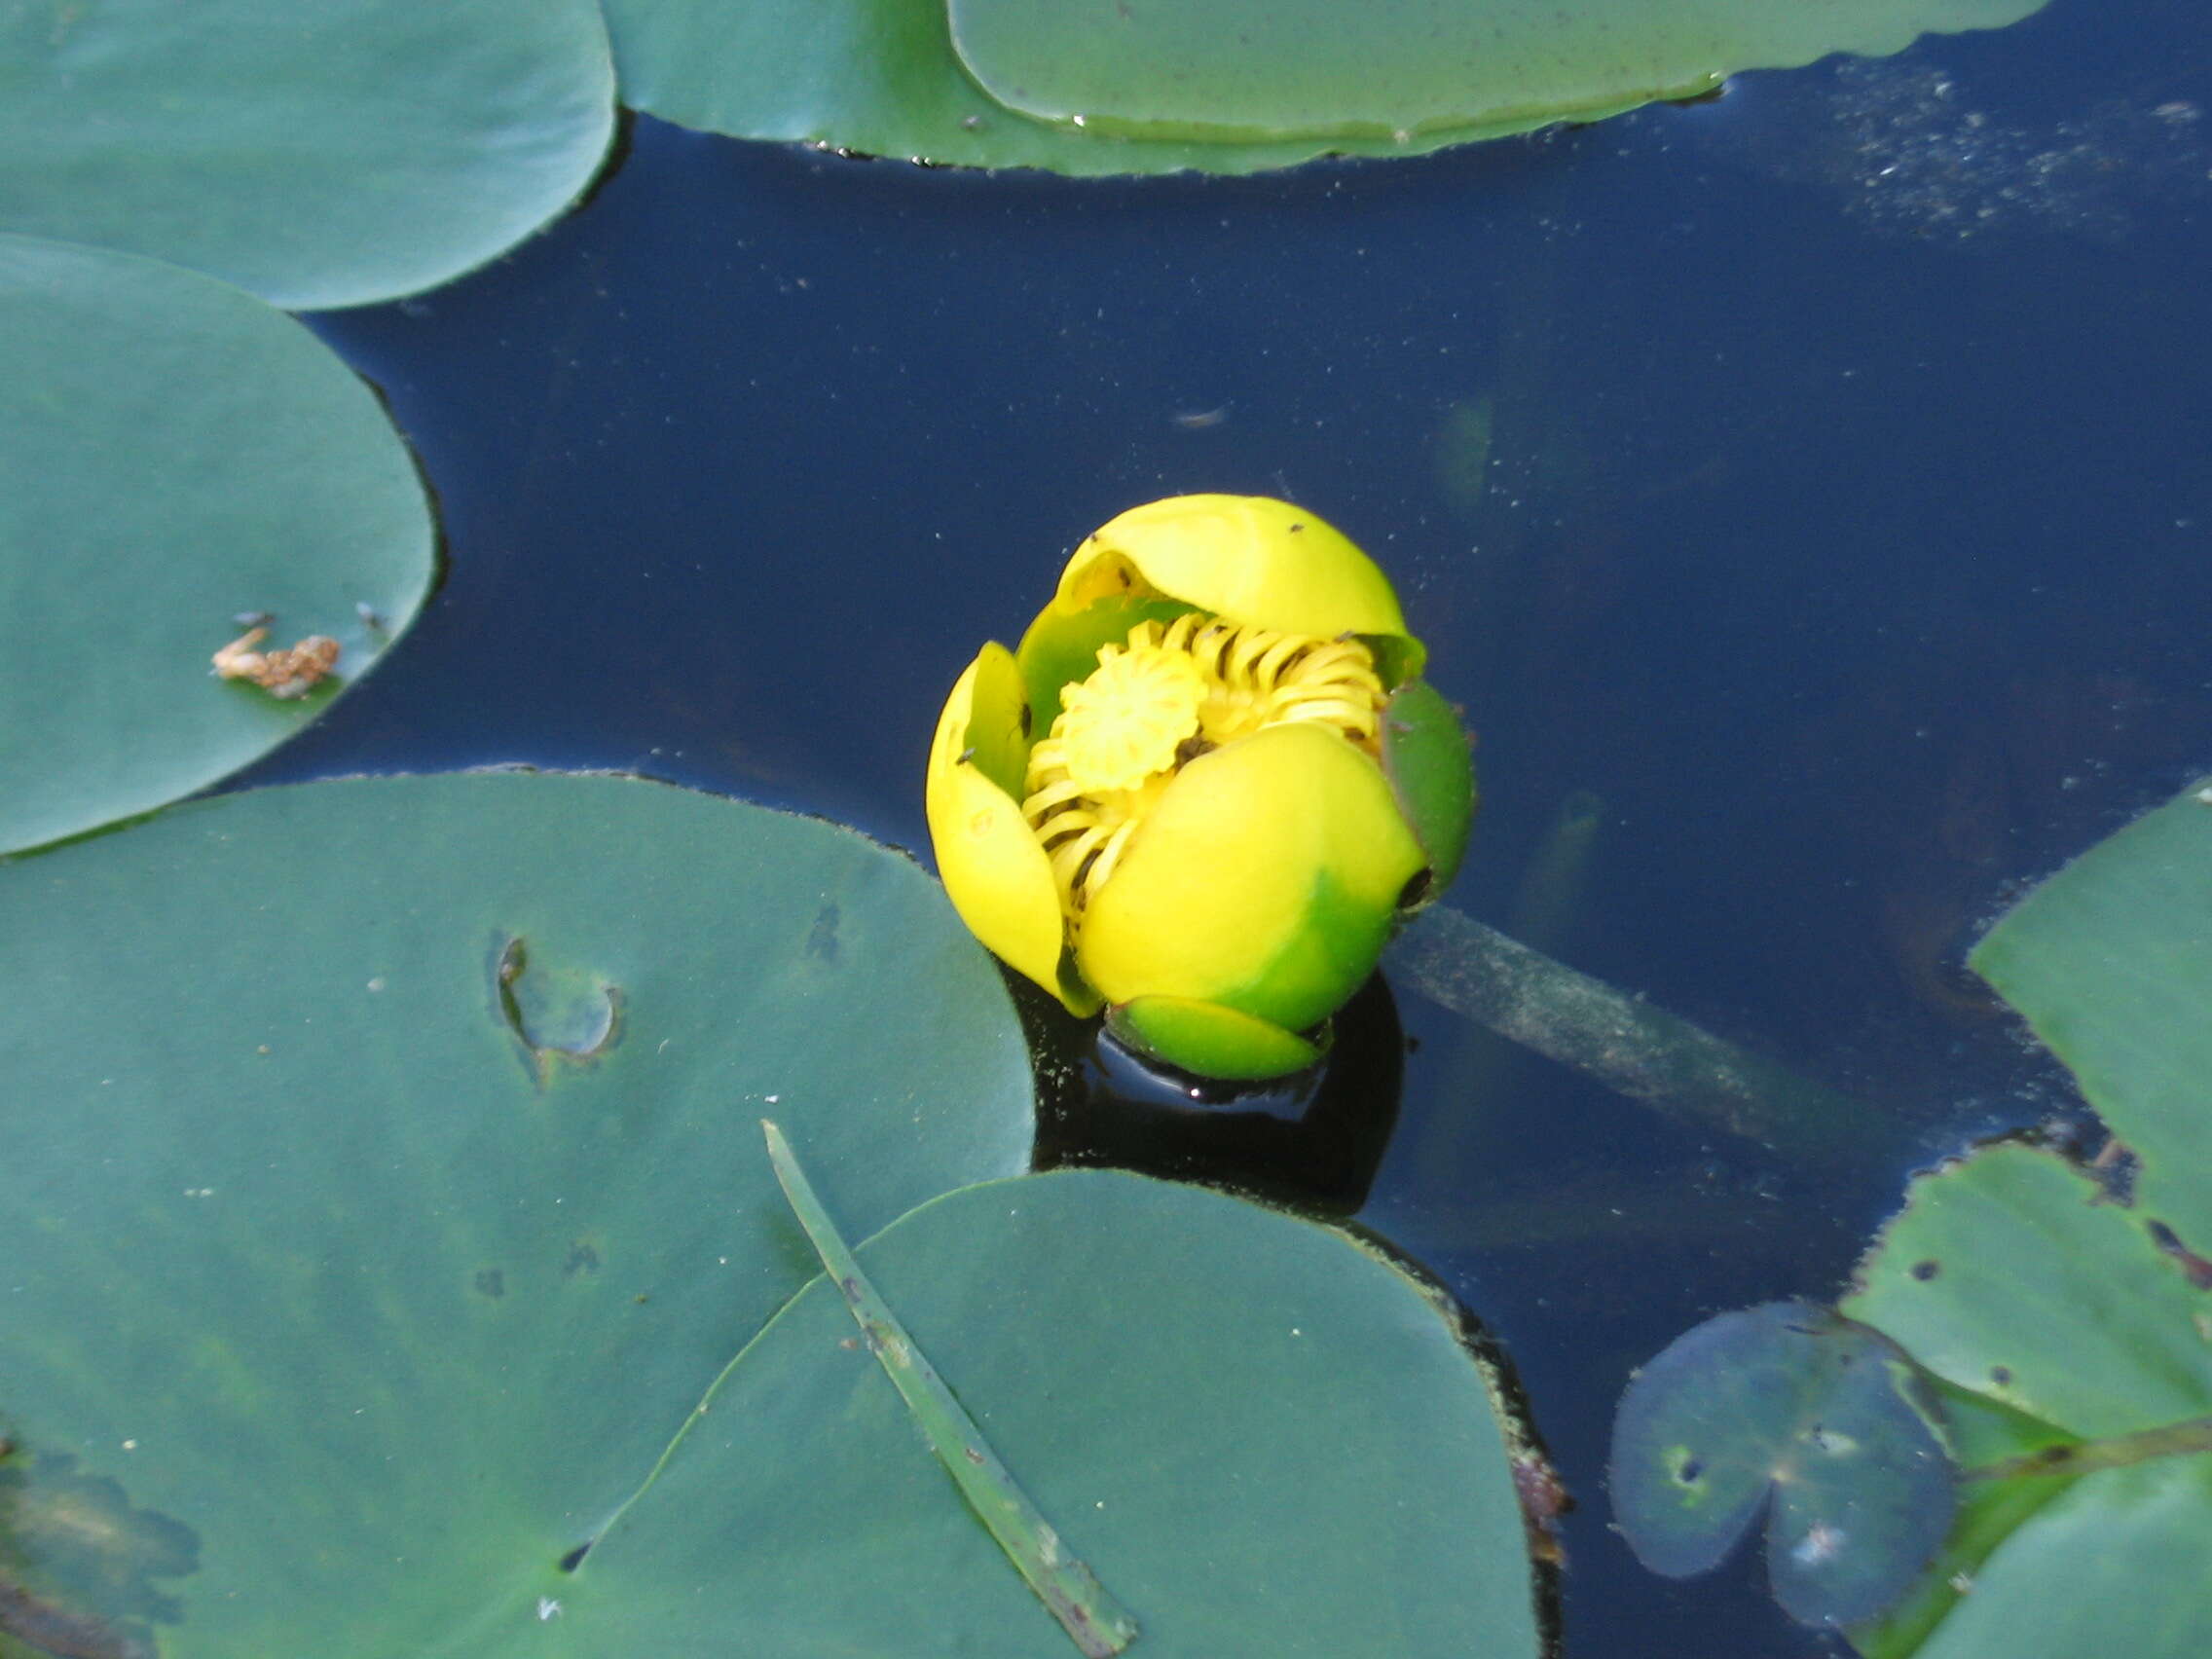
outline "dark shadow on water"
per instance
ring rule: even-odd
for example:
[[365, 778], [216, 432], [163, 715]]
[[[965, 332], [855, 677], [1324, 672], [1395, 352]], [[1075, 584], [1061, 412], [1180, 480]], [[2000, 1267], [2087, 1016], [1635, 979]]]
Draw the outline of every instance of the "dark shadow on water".
[[1377, 974], [1337, 1016], [1331, 1049], [1317, 1071], [1272, 1084], [1233, 1088], [1151, 1069], [1025, 981], [1016, 986], [1016, 1000], [1041, 1064], [1037, 1167], [1110, 1166], [1233, 1190], [1317, 1215], [1346, 1218], [1364, 1206], [1398, 1115], [1406, 1047], [1387, 983]]

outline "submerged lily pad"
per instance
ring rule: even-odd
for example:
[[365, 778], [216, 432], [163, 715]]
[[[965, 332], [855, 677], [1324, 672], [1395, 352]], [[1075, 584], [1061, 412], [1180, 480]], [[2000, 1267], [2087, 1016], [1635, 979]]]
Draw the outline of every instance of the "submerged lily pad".
[[2194, 1659], [2203, 1652], [2212, 1607], [2200, 1564], [2212, 1546], [2212, 1456], [2199, 1449], [2098, 1468], [2088, 1447], [2212, 1417], [2212, 1290], [2196, 1282], [2137, 1213], [2108, 1201], [2103, 1188], [2050, 1151], [2002, 1144], [1915, 1182], [1906, 1210], [1883, 1232], [1843, 1309], [1893, 1337], [1947, 1384], [1953, 1401], [1979, 1403], [1985, 1434], [1970, 1458], [1985, 1469], [2027, 1456], [2034, 1465], [2015, 1475], [1969, 1482], [1977, 1506], [1930, 1570], [1925, 1591], [1892, 1620], [1854, 1635], [1862, 1650], [1881, 1659], [1988, 1659], [2032, 1652], [2040, 1659]]
[[[373, 393], [301, 324], [225, 283], [133, 255], [0, 234], [0, 854], [80, 832], [192, 793], [255, 759], [313, 718], [339, 686], [357, 681], [412, 620], [433, 577], [434, 541], [428, 507], [412, 461]], [[290, 700], [211, 677], [210, 658], [258, 612], [272, 618], [272, 646], [324, 635], [342, 646], [332, 682]]]
[[542, 1652], [538, 1597], [561, 1597], [561, 1562], [606, 1529], [735, 1352], [817, 1268], [759, 1150], [765, 1111], [793, 1126], [824, 1196], [858, 1236], [948, 1188], [1023, 1169], [1033, 1129], [1030, 1062], [1002, 981], [931, 883], [909, 861], [823, 824], [630, 780], [498, 774], [326, 783], [221, 797], [0, 867], [0, 1254], [10, 1265], [0, 1342], [0, 1407], [22, 1490], [0, 1493], [0, 1573], [23, 1515], [50, 1514], [57, 1481], [92, 1482], [162, 1538], [194, 1538], [196, 1567], [171, 1552], [104, 1592], [30, 1562], [25, 1588], [65, 1610], [157, 1628], [164, 1659]]
[[1799, 65], [1833, 52], [1895, 53], [1924, 32], [2001, 26], [2035, 12], [2044, 0], [1857, 0], [1831, 6], [1777, 6], [1753, 0], [1583, 0], [1564, 8], [1512, 0], [1401, 0], [1352, 9], [1328, 0], [1134, 7], [1109, 0], [760, 0], [734, 13], [717, 0], [607, 0], [624, 100], [667, 120], [740, 136], [811, 140], [872, 153], [977, 166], [1031, 166], [1076, 174], [1260, 170], [1324, 154], [1405, 155], [1704, 92], [1739, 69]]
[[1803, 1623], [1836, 1626], [1867, 1618], [1902, 1595], [1943, 1539], [1953, 1511], [1954, 1476], [1947, 1457], [1924, 1419], [1912, 1369], [1896, 1346], [1878, 1334], [1806, 1303], [1784, 1302], [1716, 1316], [1682, 1336], [1640, 1371], [1624, 1395], [1614, 1428], [1610, 1482], [1617, 1523], [1641, 1561], [1657, 1572], [1679, 1577], [1712, 1569], [1763, 1516], [1769, 1574], [1779, 1603]]
[[98, 4], [17, 5], [0, 13], [0, 228], [129, 249], [213, 273], [292, 310], [355, 305], [426, 289], [485, 262], [534, 232], [574, 200], [597, 169], [612, 136], [612, 73], [604, 23], [591, 0], [314, 0], [308, 10], [289, 0], [103, 0]]
[[[1540, 1651], [1530, 1569], [1500, 1420], [1484, 1379], [1448, 1318], [1409, 1277], [1339, 1233], [1220, 1195], [1115, 1171], [1067, 1171], [968, 1188], [919, 1208], [858, 1251], [867, 1275], [1045, 1518], [1142, 1628], [1129, 1652], [1163, 1659], [1369, 1654], [1530, 1659]], [[965, 1654], [977, 1659], [1027, 1659], [1077, 1651], [961, 1498], [829, 1281], [816, 1279], [733, 1364], [650, 1484], [566, 1581], [546, 1580], [565, 1610], [548, 1651], [562, 1653]]]

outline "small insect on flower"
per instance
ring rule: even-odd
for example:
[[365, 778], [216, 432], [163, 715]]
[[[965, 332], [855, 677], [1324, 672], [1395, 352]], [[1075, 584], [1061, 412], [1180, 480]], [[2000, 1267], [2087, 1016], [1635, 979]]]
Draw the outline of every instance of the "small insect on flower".
[[264, 651], [258, 648], [269, 636], [269, 625], [258, 624], [212, 655], [213, 672], [224, 681], [246, 680], [280, 700], [297, 699], [332, 674], [342, 650], [336, 639], [319, 635], [306, 637], [291, 647]]
[[940, 871], [953, 905], [985, 945], [1082, 1015], [1106, 1006], [1109, 1028], [1124, 1046], [1199, 1077], [1255, 1080], [1299, 1071], [1316, 1060], [1331, 1016], [1371, 974], [1392, 930], [1412, 907], [1441, 892], [1459, 863], [1475, 799], [1467, 739], [1455, 711], [1421, 677], [1426, 651], [1407, 629], [1388, 579], [1358, 547], [1308, 510], [1264, 498], [1190, 495], [1132, 508], [1082, 542], [1016, 652], [988, 644], [950, 692], [929, 760], [927, 813]]

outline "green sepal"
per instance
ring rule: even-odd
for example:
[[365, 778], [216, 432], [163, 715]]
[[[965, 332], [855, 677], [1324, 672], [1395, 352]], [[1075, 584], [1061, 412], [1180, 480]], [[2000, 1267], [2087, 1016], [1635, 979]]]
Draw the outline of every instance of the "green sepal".
[[1393, 691], [1420, 678], [1425, 666], [1426, 650], [1421, 641], [1407, 634], [1361, 634], [1353, 637], [1368, 648], [1375, 661], [1379, 677], [1386, 689]]
[[1048, 606], [1025, 632], [1016, 654], [1033, 717], [1032, 741], [1046, 735], [1059, 713], [1062, 689], [1087, 680], [1098, 666], [1097, 652], [1105, 644], [1124, 644], [1130, 629], [1146, 619], [1165, 623], [1193, 609], [1192, 606], [1170, 599], [1114, 595], [1070, 611]]
[[1103, 999], [1084, 978], [1074, 960], [1072, 951], [1063, 950], [1056, 977], [1056, 994], [1063, 1006], [1080, 1018], [1088, 1018], [1099, 1012]]
[[970, 721], [964, 742], [964, 755], [982, 774], [1017, 803], [1024, 795], [1028, 753], [1034, 736], [1021, 672], [1014, 653], [996, 641], [986, 643], [978, 656], [971, 702]]
[[1450, 885], [1461, 864], [1478, 800], [1472, 757], [1472, 741], [1453, 705], [1425, 680], [1416, 678], [1403, 683], [1384, 706], [1382, 732], [1383, 769], [1400, 808], [1428, 859], [1431, 878], [1422, 895], [1422, 903], [1440, 896]]
[[1290, 1075], [1309, 1068], [1320, 1058], [1321, 1046], [1274, 1023], [1222, 1005], [1194, 998], [1158, 995], [1137, 997], [1109, 1009], [1106, 1023], [1111, 1035], [1133, 1051], [1201, 1077], [1230, 1081], [1258, 1081]]

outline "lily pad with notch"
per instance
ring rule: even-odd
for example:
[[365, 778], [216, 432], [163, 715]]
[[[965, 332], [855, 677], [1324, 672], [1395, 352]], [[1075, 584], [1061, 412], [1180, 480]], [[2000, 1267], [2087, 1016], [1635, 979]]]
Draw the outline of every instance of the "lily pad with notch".
[[[0, 1130], [7, 1150], [0, 1234], [12, 1290], [0, 1345], [13, 1469], [57, 1455], [198, 1538], [197, 1567], [156, 1581], [164, 1601], [26, 1564], [22, 1589], [61, 1615], [157, 1631], [163, 1659], [558, 1652], [538, 1609], [570, 1595], [571, 1561], [634, 1493], [728, 1361], [817, 1270], [759, 1152], [758, 1117], [771, 1110], [802, 1137], [826, 1201], [866, 1234], [944, 1190], [1026, 1168], [1034, 1127], [1030, 1060], [1001, 978], [913, 863], [833, 826], [634, 780], [507, 773], [318, 783], [202, 801], [0, 866]], [[498, 940], [527, 940], [515, 1008], [528, 1043], [582, 1046], [618, 988], [620, 1039], [539, 1076], [497, 992]], [[833, 909], [837, 949], [807, 948]]]
[[[1347, 1235], [1228, 1196], [1118, 1171], [1068, 1170], [967, 1187], [920, 1207], [858, 1248], [859, 1265], [900, 1323], [895, 1335], [935, 1368], [1049, 1528], [1054, 1559], [1081, 1560], [1141, 1629], [1128, 1652], [1176, 1659], [1255, 1653], [1336, 1658], [1348, 1652], [1530, 1659], [1546, 1649], [1512, 1461], [1519, 1434], [1450, 1309], [1410, 1275]], [[1030, 1659], [1079, 1651], [961, 1495], [830, 1278], [816, 1278], [729, 1367], [639, 1496], [615, 1518], [562, 1589], [551, 1653], [960, 1653], [976, 1659]]]

